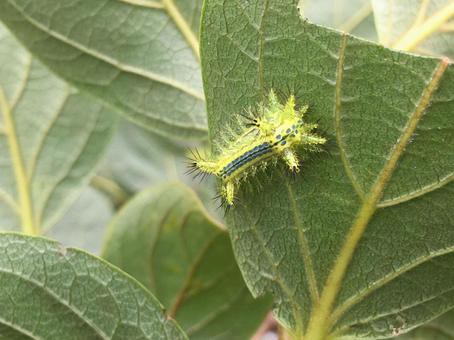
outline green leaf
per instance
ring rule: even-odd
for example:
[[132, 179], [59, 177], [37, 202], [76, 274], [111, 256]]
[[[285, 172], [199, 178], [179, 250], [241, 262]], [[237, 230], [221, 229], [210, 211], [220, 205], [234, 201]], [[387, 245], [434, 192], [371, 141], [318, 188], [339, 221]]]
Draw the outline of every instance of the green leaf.
[[[216, 195], [212, 179], [208, 179], [202, 183], [198, 181], [194, 181], [192, 176], [187, 176], [187, 160], [186, 155], [189, 144], [163, 137], [141, 127], [124, 121], [120, 121], [119, 127], [107, 151], [99, 172], [103, 176], [111, 179], [117, 183], [129, 193], [135, 193], [163, 182], [174, 181], [180, 181], [188, 185], [195, 190], [206, 206], [215, 216], [218, 212], [216, 203], [211, 199]], [[121, 154], [121, 161], [118, 160]], [[203, 148], [204, 146], [196, 145]]]
[[65, 246], [77, 247], [94, 254], [99, 254], [102, 246], [104, 232], [110, 220], [114, 213], [113, 205], [107, 196], [91, 187], [87, 187], [59, 221], [45, 235], [60, 242]]
[[450, 0], [427, 1], [415, 0], [386, 1], [376, 0], [372, 0], [375, 22], [379, 37], [381, 43], [387, 46], [391, 46], [398, 49], [409, 50], [413, 50], [419, 53], [431, 55], [444, 56], [454, 58], [454, 14], [454, 3]]
[[15, 234], [2, 233], [0, 237], [0, 281], [3, 285], [0, 294], [0, 338], [5, 339], [124, 339], [187, 339], [184, 334], [173, 321], [164, 316], [160, 303], [142, 286], [133, 279], [111, 265], [82, 251], [70, 248], [66, 249], [54, 241]]
[[454, 310], [452, 310], [429, 323], [426, 324], [419, 327], [413, 331], [398, 338], [400, 340], [454, 340]]
[[[206, 115], [198, 57], [198, 43], [197, 38], [189, 25], [195, 25], [197, 7], [201, 1], [196, 1], [196, 7], [185, 5], [182, 13], [174, 0], [155, 1], [135, 0], [123, 1], [101, 0], [7, 0], [0, 3], [0, 18], [29, 49], [53, 71], [78, 88], [100, 99], [130, 119], [159, 133], [181, 138], [186, 137], [201, 138], [206, 136]], [[182, 14], [191, 15], [189, 19]]]
[[101, 104], [90, 97], [81, 94], [53, 75], [39, 62], [20, 46], [3, 25], [0, 25], [0, 186], [0, 219], [4, 228], [15, 229], [22, 227], [27, 233], [36, 233], [42, 229], [48, 229], [59, 219], [65, 210], [78, 196], [84, 185], [88, 180], [110, 139], [114, 126], [115, 116]]
[[244, 339], [249, 337], [258, 327], [270, 307], [269, 299], [254, 300], [245, 285], [235, 261], [228, 236], [218, 223], [210, 218], [193, 192], [181, 184], [164, 184], [142, 192], [126, 205], [111, 223], [110, 236], [105, 246], [104, 257], [132, 275], [152, 291], [168, 309], [167, 314], [175, 318], [192, 339]]
[[[119, 127], [106, 153], [106, 156], [100, 169], [101, 174], [114, 180], [122, 187], [131, 192], [137, 192], [163, 181], [183, 179], [182, 173], [186, 170], [184, 160], [184, 155], [187, 148], [172, 141], [140, 127], [124, 121], [120, 121]], [[119, 161], [119, 155], [121, 155], [121, 161]]]
[[326, 152], [308, 156], [294, 180], [283, 163], [250, 181], [251, 191], [239, 190], [239, 203], [227, 217], [236, 257], [248, 285], [255, 297], [270, 291], [275, 297], [277, 318], [297, 335], [313, 340], [326, 339], [330, 336], [387, 337], [404, 324], [406, 331], [454, 307], [454, 227], [453, 212], [454, 134], [454, 67], [445, 60], [426, 58], [395, 52], [371, 43], [303, 21], [300, 17], [294, 0], [242, 1], [231, 3], [220, 0], [208, 0], [206, 4], [202, 21], [201, 53], [211, 137], [220, 142], [228, 126], [234, 126], [239, 112], [264, 100], [271, 87], [280, 93], [283, 101], [291, 92], [296, 95], [298, 106], [309, 104], [308, 121], [317, 121], [327, 140]]

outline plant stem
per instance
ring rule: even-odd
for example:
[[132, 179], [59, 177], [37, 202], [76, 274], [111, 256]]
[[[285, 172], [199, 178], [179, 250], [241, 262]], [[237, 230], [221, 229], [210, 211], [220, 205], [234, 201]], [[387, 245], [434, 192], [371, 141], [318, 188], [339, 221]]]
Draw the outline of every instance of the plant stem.
[[116, 183], [108, 178], [96, 175], [90, 181], [91, 186], [106, 194], [110, 198], [116, 208], [122, 205], [129, 199], [129, 195]]

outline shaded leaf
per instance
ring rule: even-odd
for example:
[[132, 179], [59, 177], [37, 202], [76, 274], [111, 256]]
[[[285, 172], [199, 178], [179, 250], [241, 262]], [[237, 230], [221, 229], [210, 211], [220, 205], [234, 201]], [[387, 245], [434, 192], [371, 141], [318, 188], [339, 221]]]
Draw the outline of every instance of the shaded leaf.
[[426, 324], [419, 327], [413, 331], [398, 338], [400, 340], [450, 340], [454, 339], [454, 310], [447, 313], [429, 323]]
[[118, 129], [107, 151], [106, 156], [100, 169], [101, 174], [114, 180], [129, 192], [135, 192], [140, 191], [157, 183], [168, 180], [176, 180], [183, 179], [181, 175], [185, 170], [185, 157], [186, 147], [142, 128], [124, 121], [121, 121]]
[[[373, 7], [376, 26], [381, 43], [387, 46], [391, 46], [399, 49], [410, 50], [423, 54], [443, 56], [454, 58], [454, 3], [449, 0], [433, 0], [429, 1], [413, 0], [388, 1], [372, 0]], [[419, 42], [415, 45], [407, 43], [409, 39], [414, 40], [419, 34], [420, 38], [416, 39]]]
[[270, 307], [267, 299], [254, 300], [247, 290], [235, 261], [227, 233], [220, 228], [219, 224], [210, 218], [193, 192], [181, 184], [164, 184], [142, 192], [122, 209], [110, 225], [110, 235], [105, 246], [104, 257], [135, 277], [153, 292], [167, 308], [168, 314], [175, 318], [192, 339], [244, 339], [251, 335], [258, 327]]
[[79, 93], [49, 72], [44, 66], [23, 49], [4, 27], [0, 24], [0, 91], [6, 96], [2, 99], [0, 94], [0, 218], [3, 227], [10, 229], [24, 228], [28, 233], [51, 227], [61, 216], [66, 208], [77, 198], [84, 185], [88, 180], [110, 139], [114, 126], [115, 116], [101, 104], [90, 97]]
[[241, 190], [238, 195], [241, 203], [233, 209], [228, 221], [236, 257], [248, 285], [255, 296], [272, 291], [277, 305], [276, 316], [297, 335], [313, 340], [325, 339], [329, 336], [388, 337], [397, 331], [404, 332], [454, 307], [454, 219], [449, 212], [453, 210], [454, 136], [454, 67], [445, 60], [418, 57], [389, 50], [377, 45], [302, 21], [294, 0], [242, 1], [232, 3], [219, 0], [208, 0], [202, 21], [201, 51], [211, 137], [220, 139], [228, 125], [234, 125], [239, 112], [262, 101], [272, 87], [280, 94], [283, 101], [291, 92], [296, 95], [298, 105], [309, 104], [308, 121], [317, 121], [328, 140], [325, 153], [310, 156], [303, 162], [300, 173], [294, 180], [282, 163], [251, 181], [252, 191]]
[[40, 238], [5, 233], [0, 235], [0, 281], [3, 285], [0, 294], [0, 338], [17, 339], [29, 338], [48, 339], [185, 339], [186, 337], [174, 322], [166, 318], [158, 301], [136, 281], [119, 270], [98, 258], [76, 249], [65, 249], [56, 242]]
[[[159, 133], [181, 138], [186, 137], [202, 138], [206, 136], [206, 114], [199, 69], [197, 38], [190, 29], [183, 29], [175, 24], [177, 16], [183, 24], [187, 23], [173, 0], [166, 0], [161, 3], [153, 1], [71, 0], [7, 0], [0, 3], [0, 18], [29, 49], [56, 73], [78, 88], [101, 99], [133, 121]], [[184, 13], [190, 14], [196, 11], [196, 7], [184, 5]], [[150, 3], [149, 7], [138, 5]]]
[[[116, 182], [125, 190], [130, 193], [135, 193], [163, 182], [174, 181], [180, 181], [188, 185], [195, 190], [211, 213], [218, 215], [217, 204], [213, 199], [216, 195], [214, 191], [214, 182], [208, 178], [202, 182], [193, 180], [193, 176], [187, 176], [187, 154], [189, 146], [181, 142], [166, 138], [127, 122], [121, 121], [118, 129], [107, 151], [99, 171], [101, 175]], [[204, 148], [198, 144], [197, 148]]]
[[45, 235], [60, 242], [65, 246], [77, 247], [94, 254], [100, 253], [106, 227], [111, 218], [114, 213], [113, 205], [107, 196], [91, 187], [87, 187], [59, 221]]

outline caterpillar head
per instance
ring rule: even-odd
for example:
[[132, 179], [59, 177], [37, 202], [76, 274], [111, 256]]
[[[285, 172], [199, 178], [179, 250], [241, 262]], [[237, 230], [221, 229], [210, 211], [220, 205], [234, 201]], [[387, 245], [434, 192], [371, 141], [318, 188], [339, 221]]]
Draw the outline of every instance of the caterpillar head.
[[276, 128], [274, 138], [274, 144], [278, 150], [284, 150], [296, 144], [301, 143], [302, 138], [302, 134], [304, 131], [303, 125], [298, 125], [298, 119], [293, 118], [286, 121], [283, 124]]

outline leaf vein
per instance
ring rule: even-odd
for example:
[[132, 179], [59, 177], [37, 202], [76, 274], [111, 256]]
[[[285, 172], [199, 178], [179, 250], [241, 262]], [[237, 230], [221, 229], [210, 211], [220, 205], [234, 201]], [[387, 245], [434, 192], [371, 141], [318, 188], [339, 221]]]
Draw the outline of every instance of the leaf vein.
[[51, 298], [61, 305], [67, 308], [71, 312], [80, 320], [85, 324], [89, 326], [101, 339], [110, 339], [101, 329], [99, 329], [88, 320], [83, 317], [83, 313], [75, 307], [70, 305], [65, 302], [48, 287], [44, 286], [39, 282], [30, 278], [25, 277], [20, 275], [20, 274], [15, 272], [9, 271], [3, 268], [0, 268], [0, 273], [7, 275], [11, 275], [19, 279], [29, 283], [38, 288], [47, 294]]
[[32, 339], [38, 340], [42, 340], [42, 338], [36, 336], [19, 326], [9, 322], [2, 318], [0, 318], [0, 324], [3, 324], [28, 337]]
[[451, 173], [437, 182], [428, 185], [416, 191], [414, 191], [398, 197], [383, 201], [377, 205], [377, 208], [383, 208], [397, 205], [406, 202], [424, 195], [437, 190], [443, 187], [451, 182], [454, 178], [454, 173]]
[[100, 60], [118, 69], [119, 71], [136, 75], [147, 79], [153, 81], [164, 84], [179, 90], [204, 102], [204, 96], [186, 85], [174, 80], [152, 72], [132, 65], [128, 65], [98, 51], [90, 48], [70, 39], [59, 33], [45, 26], [34, 19], [29, 15], [19, 9], [11, 0], [7, 0], [9, 4], [17, 10], [24, 18], [27, 21], [38, 29], [47, 34], [51, 37], [68, 45], [78, 50], [83, 53]]
[[[218, 237], [220, 236], [220, 232], [215, 233], [205, 244], [201, 246], [199, 252], [194, 259], [188, 272], [186, 279], [182, 284], [181, 288], [176, 295], [174, 301], [167, 314], [169, 317], [174, 318], [178, 310], [185, 299], [188, 291], [199, 268], [205, 255]], [[184, 224], [186, 224], [186, 220], [192, 213], [196, 213], [198, 211], [195, 210], [187, 212], [184, 217], [183, 215]]]
[[357, 179], [353, 171], [346, 152], [346, 147], [342, 137], [341, 116], [341, 97], [342, 85], [344, 69], [345, 51], [346, 49], [348, 36], [346, 34], [342, 34], [341, 43], [339, 50], [338, 62], [337, 66], [336, 75], [335, 98], [335, 106], [334, 110], [335, 114], [335, 124], [336, 138], [339, 149], [341, 160], [343, 164], [346, 173], [355, 191], [360, 198], [364, 201], [364, 192]]
[[[418, 307], [425, 308], [427, 307], [423, 306], [427, 303], [437, 299], [441, 299], [446, 300], [444, 294], [450, 293], [454, 291], [454, 287], [440, 293], [440, 295], [430, 296], [429, 298], [425, 298], [408, 305], [402, 307], [397, 310], [393, 310], [386, 312], [379, 313], [369, 317], [357, 320], [353, 324], [353, 322], [343, 326], [331, 333], [334, 335], [341, 334], [351, 328], [351, 326], [361, 324], [366, 324], [380, 319], [386, 317], [408, 310]], [[443, 314], [452, 309], [452, 305], [432, 317], [435, 318], [438, 316]]]
[[186, 20], [181, 13], [178, 8], [175, 4], [173, 0], [161, 0], [164, 8], [179, 30], [188, 43], [197, 59], [200, 60], [199, 42], [197, 38]]
[[292, 210], [294, 217], [295, 226], [298, 232], [298, 240], [300, 245], [300, 249], [304, 260], [305, 266], [304, 266], [306, 273], [309, 289], [311, 295], [313, 306], [317, 305], [319, 301], [319, 294], [317, 282], [312, 260], [310, 248], [307, 240], [304, 233], [303, 226], [301, 222], [301, 217], [297, 208], [296, 203], [295, 196], [291, 187], [288, 182], [286, 183], [292, 206]]
[[42, 223], [43, 215], [46, 210], [49, 203], [50, 199], [57, 188], [61, 183], [68, 175], [73, 168], [73, 167], [77, 162], [83, 154], [83, 152], [87, 146], [100, 119], [101, 115], [99, 114], [97, 118], [93, 121], [91, 126], [86, 126], [87, 130], [90, 129], [90, 133], [87, 134], [84, 142], [82, 146], [74, 159], [71, 163], [65, 170], [63, 174], [58, 178], [54, 185], [46, 196], [42, 203], [42, 207], [39, 212], [37, 218], [40, 224]]
[[454, 246], [450, 247], [444, 248], [420, 257], [416, 258], [415, 260], [404, 265], [395, 270], [391, 273], [382, 277], [380, 279], [370, 283], [369, 286], [343, 302], [340, 306], [336, 308], [332, 314], [331, 318], [331, 324], [333, 325], [350, 309], [355, 305], [365, 299], [369, 295], [373, 292], [389, 283], [403, 274], [435, 258], [452, 253], [454, 252]]

